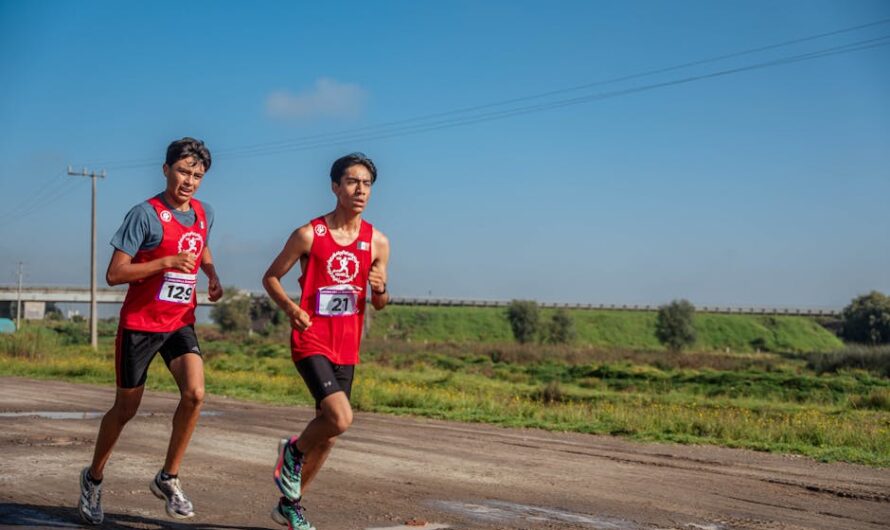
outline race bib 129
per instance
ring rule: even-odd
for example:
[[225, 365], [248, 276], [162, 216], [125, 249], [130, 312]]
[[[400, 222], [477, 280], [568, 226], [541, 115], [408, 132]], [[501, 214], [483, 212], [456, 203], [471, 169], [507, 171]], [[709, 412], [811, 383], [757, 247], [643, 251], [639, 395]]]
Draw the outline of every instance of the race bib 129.
[[163, 301], [175, 303], [186, 304], [191, 303], [194, 293], [197, 281], [197, 274], [190, 274], [174, 272], [166, 272], [164, 275], [164, 281], [158, 294], [158, 299]]

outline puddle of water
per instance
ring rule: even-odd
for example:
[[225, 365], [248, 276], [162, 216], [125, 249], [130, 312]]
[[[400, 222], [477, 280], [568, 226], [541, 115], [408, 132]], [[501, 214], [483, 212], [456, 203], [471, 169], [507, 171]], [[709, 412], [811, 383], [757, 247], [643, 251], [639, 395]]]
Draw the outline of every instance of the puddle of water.
[[[28, 412], [0, 412], [0, 418], [36, 417], [41, 419], [62, 420], [85, 420], [101, 418], [105, 413], [103, 412], [77, 412], [55, 411], [32, 411]], [[203, 411], [199, 414], [203, 417], [209, 417], [220, 416], [224, 413], [217, 411]], [[140, 412], [136, 415], [144, 417], [158, 415], [162, 415], [154, 412]]]
[[573, 523], [601, 530], [637, 530], [641, 527], [630, 521], [611, 517], [600, 517], [561, 510], [547, 507], [526, 505], [501, 501], [490, 500], [479, 503], [470, 503], [455, 501], [434, 501], [430, 503], [433, 507], [483, 521], [501, 523], [508, 523], [522, 521], [546, 523], [550, 522]]

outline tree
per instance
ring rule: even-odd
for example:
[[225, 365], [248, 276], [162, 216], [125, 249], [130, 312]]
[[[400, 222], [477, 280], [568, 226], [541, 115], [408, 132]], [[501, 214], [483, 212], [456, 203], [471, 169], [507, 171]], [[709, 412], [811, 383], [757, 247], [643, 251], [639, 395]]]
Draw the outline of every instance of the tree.
[[842, 320], [841, 337], [848, 341], [875, 345], [890, 343], [890, 297], [875, 290], [867, 294], [859, 296], [853, 299], [849, 305], [842, 310]]
[[510, 323], [515, 339], [522, 344], [533, 341], [538, 332], [539, 316], [537, 303], [533, 301], [513, 300], [509, 305], [507, 311], [507, 317]]
[[223, 332], [230, 332], [249, 331], [251, 324], [251, 297], [248, 292], [240, 291], [234, 287], [227, 287], [224, 291], [223, 297], [211, 309], [210, 316], [217, 324]]
[[694, 327], [693, 320], [695, 308], [688, 300], [675, 300], [659, 308], [656, 323], [656, 338], [672, 352], [679, 352], [685, 347], [691, 346], [696, 341], [696, 331]]
[[249, 312], [252, 330], [266, 335], [288, 320], [282, 310], [266, 295], [260, 295], [258, 296], [252, 296], [250, 306]]
[[564, 307], [556, 310], [552, 316], [547, 329], [547, 341], [554, 344], [565, 344], [573, 342], [576, 337], [576, 332], [574, 327], [574, 323], [568, 311]]
[[47, 302], [45, 309], [45, 319], [50, 320], [64, 320], [64, 315], [57, 303], [53, 302]]

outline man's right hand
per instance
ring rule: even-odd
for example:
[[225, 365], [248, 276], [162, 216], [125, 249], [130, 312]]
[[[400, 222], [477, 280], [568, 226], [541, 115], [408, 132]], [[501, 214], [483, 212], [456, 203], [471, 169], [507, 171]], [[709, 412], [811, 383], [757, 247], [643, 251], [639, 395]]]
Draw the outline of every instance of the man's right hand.
[[309, 318], [309, 313], [306, 312], [299, 306], [295, 304], [287, 313], [287, 316], [290, 320], [290, 327], [291, 327], [298, 331], [306, 331], [312, 325], [312, 321]]
[[167, 259], [166, 268], [176, 269], [186, 273], [192, 273], [196, 266], [197, 255], [189, 252], [181, 252], [177, 255], [164, 258]]
[[294, 306], [288, 313], [289, 320], [292, 328], [298, 331], [303, 332], [311, 326], [311, 322], [309, 314], [298, 306]]

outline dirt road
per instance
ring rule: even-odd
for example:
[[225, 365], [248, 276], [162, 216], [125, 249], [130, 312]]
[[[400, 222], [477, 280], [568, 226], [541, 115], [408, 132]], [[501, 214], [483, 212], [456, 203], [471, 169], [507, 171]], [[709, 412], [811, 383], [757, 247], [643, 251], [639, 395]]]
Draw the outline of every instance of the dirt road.
[[[808, 459], [718, 448], [635, 443], [609, 437], [503, 428], [360, 413], [306, 497], [309, 518], [320, 530], [399, 529], [409, 522], [422, 528], [479, 529], [505, 528], [542, 529], [844, 529], [869, 530], [890, 527], [890, 471], [843, 464], [818, 464]], [[169, 520], [147, 484], [162, 464], [177, 395], [147, 392], [140, 413], [124, 432], [105, 475], [106, 528], [191, 528], [212, 530], [278, 528], [267, 515], [278, 496], [270, 475], [278, 439], [307, 421], [315, 412], [307, 407], [282, 407], [253, 404], [216, 396], [209, 397], [181, 473], [185, 489], [192, 497], [199, 515], [185, 524]], [[76, 509], [78, 471], [89, 461], [101, 414], [113, 400], [113, 388], [0, 377], [0, 525], [4, 527], [60, 528], [80, 526]]]

